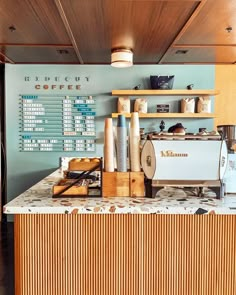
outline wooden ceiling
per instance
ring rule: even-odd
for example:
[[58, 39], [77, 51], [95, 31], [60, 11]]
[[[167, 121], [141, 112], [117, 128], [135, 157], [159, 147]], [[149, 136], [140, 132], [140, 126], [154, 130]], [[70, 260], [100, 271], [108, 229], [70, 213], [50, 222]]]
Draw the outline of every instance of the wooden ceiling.
[[134, 64], [232, 64], [236, 62], [236, 0], [230, 0], [131, 0], [1, 0], [0, 5], [0, 62], [7, 63], [37, 63], [70, 64], [110, 64], [111, 49], [122, 47], [132, 48], [134, 52]]

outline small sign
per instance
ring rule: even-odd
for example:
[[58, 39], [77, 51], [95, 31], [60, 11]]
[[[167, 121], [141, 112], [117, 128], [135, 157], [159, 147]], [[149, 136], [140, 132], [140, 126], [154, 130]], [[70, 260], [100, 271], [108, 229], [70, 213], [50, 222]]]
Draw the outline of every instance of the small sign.
[[169, 113], [169, 104], [157, 104], [157, 108], [156, 112], [159, 113]]

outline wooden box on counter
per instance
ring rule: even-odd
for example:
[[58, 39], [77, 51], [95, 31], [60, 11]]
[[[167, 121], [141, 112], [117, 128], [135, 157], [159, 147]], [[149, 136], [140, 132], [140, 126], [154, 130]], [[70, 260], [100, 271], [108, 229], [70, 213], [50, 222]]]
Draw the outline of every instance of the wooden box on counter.
[[[101, 161], [100, 158], [75, 158], [70, 161], [69, 160], [68, 166], [68, 170], [71, 171], [86, 171], [94, 169], [98, 164]], [[99, 167], [96, 169], [98, 170], [101, 168]]]
[[68, 189], [60, 195], [60, 191], [61, 192], [74, 180], [66, 179], [61, 179], [57, 184], [53, 186], [53, 196], [54, 198], [59, 197], [69, 197], [83, 196], [88, 194], [88, 182], [86, 181], [82, 181], [80, 184], [74, 185]]
[[102, 193], [103, 197], [144, 197], [145, 195], [144, 184], [144, 173], [142, 172], [103, 172], [102, 175]]
[[144, 172], [130, 172], [130, 197], [144, 197], [145, 195], [144, 177]]

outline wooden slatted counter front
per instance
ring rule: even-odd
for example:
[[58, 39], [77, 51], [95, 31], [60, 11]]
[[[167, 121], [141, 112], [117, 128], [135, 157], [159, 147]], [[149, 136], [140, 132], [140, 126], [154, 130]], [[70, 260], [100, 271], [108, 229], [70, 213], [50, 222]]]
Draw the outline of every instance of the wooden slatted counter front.
[[217, 200], [209, 196], [201, 198], [187, 196], [183, 198], [178, 192], [171, 196], [161, 196], [155, 199], [141, 198], [108, 198], [52, 199], [49, 193], [49, 188], [59, 177], [60, 173], [56, 172], [12, 201], [4, 207], [5, 213], [15, 214], [15, 295], [70, 295], [74, 294], [93, 295], [138, 295], [190, 295], [213, 295], [234, 295], [236, 291], [236, 196], [227, 196], [222, 200]]

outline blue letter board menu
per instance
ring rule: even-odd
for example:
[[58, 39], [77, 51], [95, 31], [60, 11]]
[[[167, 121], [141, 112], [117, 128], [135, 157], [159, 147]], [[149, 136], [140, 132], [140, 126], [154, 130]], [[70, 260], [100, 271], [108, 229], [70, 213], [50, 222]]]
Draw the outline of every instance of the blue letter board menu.
[[29, 152], [34, 151], [48, 151], [52, 152], [61, 151], [68, 152], [77, 151], [90, 152], [95, 151], [95, 142], [96, 134], [95, 125], [96, 107], [94, 99], [90, 96], [37, 95], [20, 95], [20, 151], [25, 151]]

